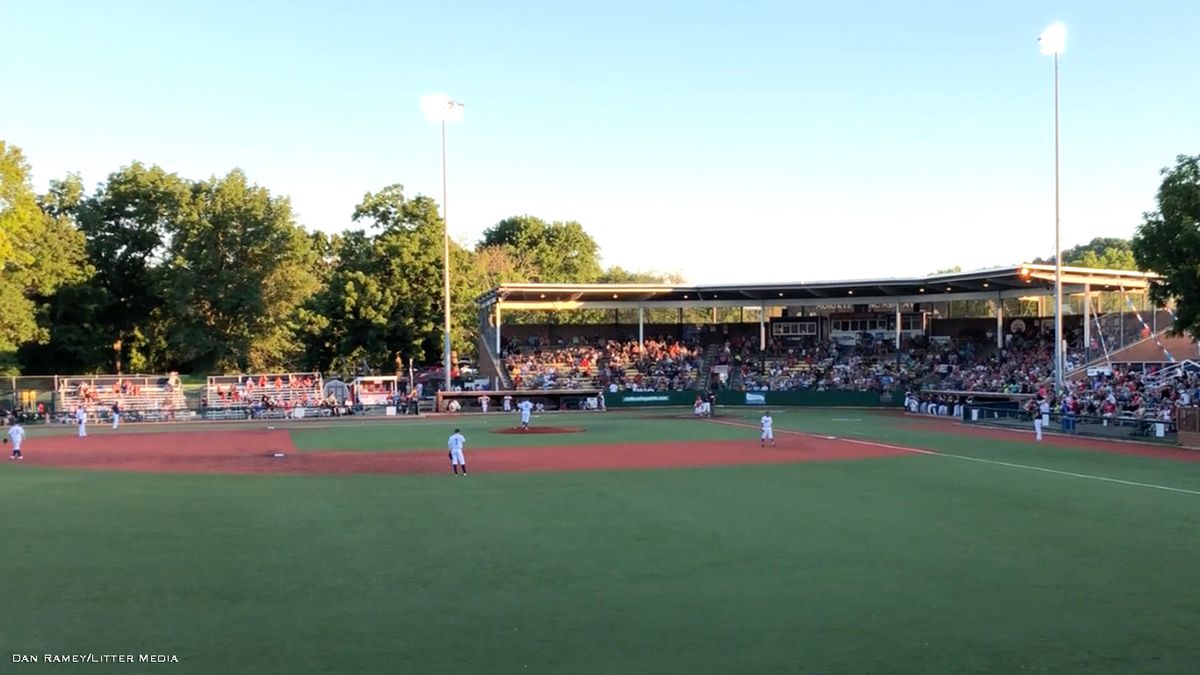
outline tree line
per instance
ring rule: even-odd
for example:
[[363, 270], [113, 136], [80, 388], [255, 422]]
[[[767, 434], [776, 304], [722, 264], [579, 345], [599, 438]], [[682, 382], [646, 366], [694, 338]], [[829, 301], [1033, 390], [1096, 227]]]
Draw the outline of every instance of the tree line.
[[[45, 194], [34, 193], [28, 165], [18, 147], [0, 142], [0, 374], [113, 372], [119, 358], [125, 372], [257, 372], [277, 370], [353, 371], [364, 365], [389, 370], [397, 357], [422, 364], [440, 361], [442, 312], [442, 222], [436, 202], [425, 196], [408, 197], [400, 184], [367, 193], [350, 216], [357, 228], [331, 235], [298, 225], [289, 200], [251, 182], [240, 169], [204, 180], [187, 179], [165, 169], [136, 162], [114, 171], [90, 193], [76, 174], [52, 182]], [[463, 356], [473, 352], [479, 322], [475, 298], [502, 282], [622, 282], [671, 280], [661, 275], [601, 267], [598, 245], [578, 222], [549, 222], [523, 214], [496, 223], [473, 248], [451, 242], [453, 345]]]

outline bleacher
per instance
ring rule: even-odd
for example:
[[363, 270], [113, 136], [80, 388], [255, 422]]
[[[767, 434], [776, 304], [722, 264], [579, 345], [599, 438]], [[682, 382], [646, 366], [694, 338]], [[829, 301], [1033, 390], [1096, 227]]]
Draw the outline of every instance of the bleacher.
[[592, 347], [575, 345], [558, 347], [528, 348], [521, 352], [510, 353], [504, 361], [515, 388], [523, 390], [589, 389], [598, 387], [598, 369], [599, 351]]
[[64, 377], [58, 380], [55, 407], [60, 417], [70, 416], [82, 404], [90, 416], [98, 420], [111, 419], [112, 405], [120, 400], [123, 418], [127, 421], [170, 421], [182, 418], [187, 414], [187, 406], [182, 386], [176, 372], [168, 375], [156, 376], [137, 375], [129, 376], [105, 375], [99, 376]]
[[207, 419], [284, 418], [328, 414], [335, 405], [329, 403], [323, 395], [323, 383], [319, 373], [276, 373], [266, 374], [212, 376], [208, 378], [205, 395], [201, 402], [201, 415]]
[[704, 370], [704, 351], [697, 345], [667, 340], [646, 339], [644, 347], [634, 340], [605, 342], [602, 346], [577, 342], [573, 344], [545, 345], [540, 341], [534, 345], [510, 344], [505, 355], [505, 365], [516, 389], [527, 390], [584, 389], [606, 387], [613, 383], [623, 388], [650, 391], [685, 390], [697, 387]]

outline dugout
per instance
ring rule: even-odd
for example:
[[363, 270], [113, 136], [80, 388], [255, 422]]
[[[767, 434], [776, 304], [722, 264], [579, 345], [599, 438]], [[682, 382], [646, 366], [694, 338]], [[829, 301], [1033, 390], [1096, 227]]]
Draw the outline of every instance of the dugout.
[[503, 397], [512, 395], [514, 410], [517, 403], [523, 400], [530, 400], [536, 407], [539, 403], [548, 411], [587, 410], [596, 408], [596, 400], [600, 392], [599, 389], [569, 389], [558, 390], [545, 390], [458, 391], [440, 391], [436, 392], [435, 411], [446, 412], [450, 401], [456, 401], [459, 405], [459, 412], [482, 412], [479, 401], [480, 396], [490, 397], [489, 412], [502, 411]]

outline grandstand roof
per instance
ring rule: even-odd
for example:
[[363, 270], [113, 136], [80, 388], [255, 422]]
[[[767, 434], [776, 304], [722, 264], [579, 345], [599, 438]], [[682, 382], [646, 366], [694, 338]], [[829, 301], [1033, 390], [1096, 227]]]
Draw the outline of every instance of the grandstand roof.
[[[479, 305], [487, 308], [498, 303], [503, 309], [554, 310], [581, 308], [678, 307], [756, 306], [799, 306], [944, 302], [948, 300], [975, 300], [1052, 295], [1054, 286], [1054, 265], [1024, 264], [1016, 266], [906, 278], [752, 284], [718, 284], [696, 285], [660, 284], [503, 284], [477, 298]], [[1086, 284], [1094, 291], [1125, 289], [1138, 290], [1146, 288], [1156, 275], [1142, 272], [1071, 267], [1062, 267], [1064, 293], [1082, 293]]]

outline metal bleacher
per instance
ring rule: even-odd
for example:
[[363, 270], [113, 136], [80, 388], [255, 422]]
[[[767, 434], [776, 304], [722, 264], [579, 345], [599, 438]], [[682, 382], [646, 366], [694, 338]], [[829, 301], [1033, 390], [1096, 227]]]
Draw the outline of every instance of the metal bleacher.
[[319, 373], [273, 373], [265, 374], [212, 376], [208, 378], [201, 414], [206, 419], [214, 420], [259, 418], [272, 419], [326, 414], [326, 410], [322, 379]]
[[68, 377], [57, 378], [55, 408], [59, 416], [69, 416], [81, 405], [96, 419], [110, 418], [113, 403], [120, 402], [123, 417], [128, 421], [168, 421], [178, 419], [188, 414], [183, 388], [176, 373], [158, 376], [138, 375], [123, 376], [111, 375]]

